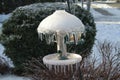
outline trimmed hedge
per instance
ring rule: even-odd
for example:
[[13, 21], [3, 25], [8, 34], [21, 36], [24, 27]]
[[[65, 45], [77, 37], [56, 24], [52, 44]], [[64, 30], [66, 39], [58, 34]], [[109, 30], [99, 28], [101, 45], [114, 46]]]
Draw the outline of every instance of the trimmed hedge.
[[[10, 57], [14, 64], [17, 72], [22, 73], [23, 69], [23, 63], [27, 60], [32, 58], [30, 57], [35, 57], [44, 56], [48, 54], [57, 52], [56, 45], [56, 43], [50, 44], [51, 45], [46, 44], [45, 39], [44, 41], [40, 41], [40, 40], [38, 37], [37, 28], [40, 22], [41, 21], [46, 17], [54, 12], [55, 10], [60, 9], [64, 9], [68, 12], [67, 5], [60, 3], [36, 3], [38, 4], [34, 4], [22, 7], [17, 8], [12, 14], [12, 15], [5, 23], [4, 21], [2, 32], [0, 39], [1, 39], [1, 42], [5, 48], [5, 49], [4, 53], [8, 56]], [[83, 9], [76, 5], [77, 6], [72, 6], [72, 12], [74, 12], [73, 10], [75, 9], [75, 13], [74, 14], [79, 18], [80, 18], [86, 27], [86, 31], [85, 36], [82, 36], [82, 40], [80, 44], [76, 46], [77, 45], [68, 45], [68, 51], [71, 52], [75, 52], [79, 54], [82, 52], [87, 51], [91, 51], [91, 49], [94, 43], [96, 33], [96, 29], [93, 17], [92, 16], [89, 12]], [[84, 53], [82, 53], [82, 55], [87, 55]]]

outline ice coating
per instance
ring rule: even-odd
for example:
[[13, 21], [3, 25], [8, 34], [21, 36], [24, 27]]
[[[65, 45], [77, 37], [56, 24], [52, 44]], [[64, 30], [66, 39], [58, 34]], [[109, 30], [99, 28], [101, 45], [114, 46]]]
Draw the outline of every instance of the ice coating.
[[80, 55], [72, 53], [67, 53], [68, 59], [69, 60], [59, 60], [59, 55], [55, 53], [56, 54], [51, 54], [46, 56], [43, 58], [43, 62], [49, 70], [52, 70], [56, 73], [61, 73], [59, 72], [66, 74], [67, 72], [65, 71], [71, 71], [73, 74], [77, 69], [78, 71], [78, 69], [80, 66], [80, 62], [82, 59], [82, 57]]

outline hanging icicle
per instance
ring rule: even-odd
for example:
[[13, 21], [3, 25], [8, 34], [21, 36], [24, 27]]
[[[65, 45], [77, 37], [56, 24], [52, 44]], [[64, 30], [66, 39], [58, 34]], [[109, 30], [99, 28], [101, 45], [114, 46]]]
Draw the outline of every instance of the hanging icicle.
[[71, 73], [73, 73], [73, 65], [71, 63], [70, 67], [71, 65]]
[[[81, 38], [81, 34], [83, 33], [79, 32], [75, 32], [69, 33], [70, 32], [66, 33], [66, 35], [64, 37], [64, 43], [67, 44], [76, 44], [76, 46], [79, 42], [80, 44]], [[39, 33], [39, 37], [41, 41], [44, 39], [45, 39], [47, 44], [49, 44], [53, 42], [59, 43], [57, 41], [57, 36], [58, 38], [57, 32], [52, 33], [54, 32], [49, 33], [51, 34], [47, 34]]]
[[55, 75], [57, 73], [57, 69], [55, 64], [54, 67]]
[[52, 65], [49, 65], [49, 69], [51, 72], [52, 68]]
[[66, 65], [63, 65], [63, 72], [65, 75], [66, 71]]
[[59, 73], [59, 65], [57, 65], [57, 73]]

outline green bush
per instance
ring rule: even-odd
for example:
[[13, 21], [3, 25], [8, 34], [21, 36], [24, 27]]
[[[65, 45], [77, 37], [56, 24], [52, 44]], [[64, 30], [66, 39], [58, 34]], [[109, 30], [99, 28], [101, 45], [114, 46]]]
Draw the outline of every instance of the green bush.
[[40, 2], [55, 2], [55, 0], [1, 0], [0, 3], [0, 13], [10, 13], [11, 12], [18, 7], [21, 6], [27, 5]]
[[[23, 63], [27, 60], [32, 58], [30, 57], [35, 57], [44, 56], [48, 54], [57, 52], [56, 49], [56, 43], [48, 45], [45, 41], [40, 41], [40, 39], [38, 37], [37, 28], [40, 22], [41, 21], [46, 17], [51, 14], [56, 10], [59, 9], [63, 9], [67, 10], [67, 6], [65, 4], [59, 3], [37, 3], [39, 4], [34, 4], [22, 7], [17, 8], [15, 11], [13, 11], [12, 15], [3, 25], [1, 37], [0, 36], [1, 42], [5, 48], [4, 53], [9, 57], [10, 57], [13, 62], [15, 66], [16, 71], [20, 73], [23, 71], [23, 67], [22, 63]], [[82, 44], [82, 42], [78, 45], [68, 45], [68, 51], [71, 52], [75, 52], [79, 54], [82, 52], [84, 52], [84, 53], [81, 54], [84, 55], [86, 53], [83, 51], [90, 51], [94, 43], [96, 33], [96, 29], [93, 17], [92, 16], [89, 12], [83, 9], [82, 9], [78, 6], [74, 6], [72, 7], [72, 12], [74, 12], [73, 10], [74, 10], [73, 8], [75, 8], [75, 15], [82, 20], [82, 21], [86, 27], [86, 31], [85, 35], [87, 36], [82, 36], [83, 40], [84, 40]]]

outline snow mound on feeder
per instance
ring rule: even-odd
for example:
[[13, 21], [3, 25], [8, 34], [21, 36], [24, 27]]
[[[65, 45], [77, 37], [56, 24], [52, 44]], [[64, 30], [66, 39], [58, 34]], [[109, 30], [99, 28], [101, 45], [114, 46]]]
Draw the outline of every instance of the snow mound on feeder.
[[82, 23], [80, 19], [73, 15], [68, 13], [64, 10], [56, 10], [53, 14], [45, 18], [39, 25], [38, 30], [37, 28], [38, 32], [38, 33], [42, 33], [57, 32], [66, 32], [64, 33], [71, 32], [69, 33], [74, 32], [84, 32], [85, 28], [84, 30], [84, 25]]

